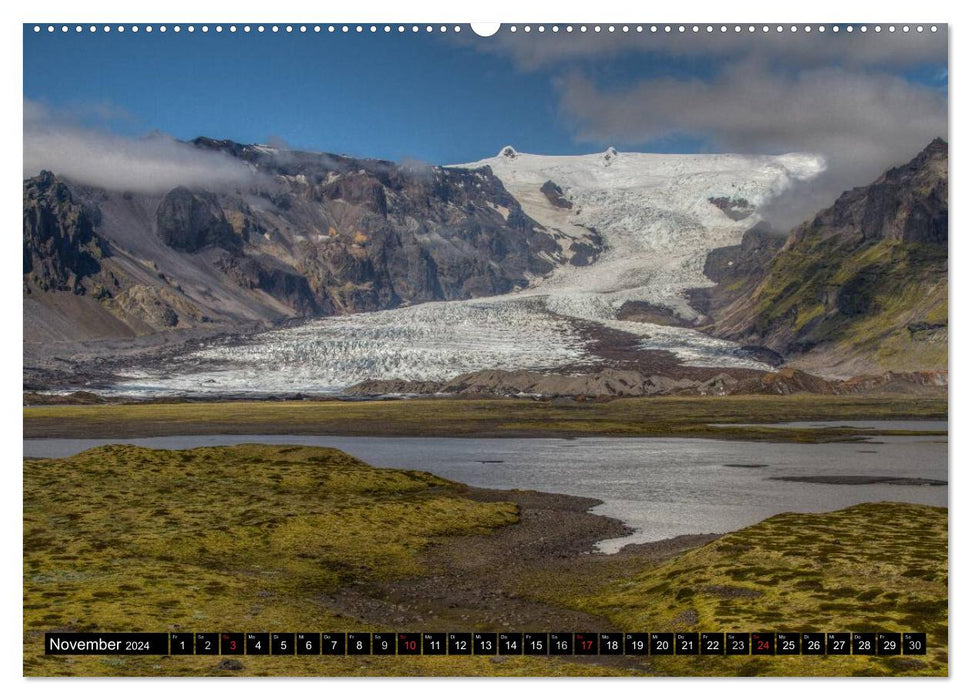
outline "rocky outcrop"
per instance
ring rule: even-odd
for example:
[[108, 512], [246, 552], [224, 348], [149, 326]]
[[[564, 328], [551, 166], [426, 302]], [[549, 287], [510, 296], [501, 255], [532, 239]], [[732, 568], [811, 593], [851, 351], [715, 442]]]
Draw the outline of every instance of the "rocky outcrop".
[[755, 207], [743, 197], [728, 197], [722, 196], [720, 197], [711, 197], [708, 201], [720, 209], [727, 216], [734, 221], [739, 221], [749, 217], [755, 212]]
[[573, 204], [564, 195], [563, 190], [551, 180], [547, 180], [541, 187], [541, 191], [549, 202], [554, 207], [566, 209], [573, 209]]
[[585, 266], [590, 265], [596, 262], [605, 249], [603, 238], [595, 229], [587, 228], [587, 234], [584, 239], [575, 239], [571, 241], [568, 249], [570, 253], [569, 263], [574, 266]]
[[103, 302], [104, 306], [122, 318], [137, 318], [154, 330], [166, 330], [175, 328], [187, 321], [203, 322], [204, 315], [197, 307], [175, 291], [162, 286], [132, 284]]
[[617, 310], [616, 316], [617, 320], [682, 327], [689, 327], [694, 325], [689, 321], [680, 317], [670, 308], [656, 305], [646, 302], [627, 300]]
[[715, 282], [740, 280], [749, 277], [757, 277], [763, 274], [766, 266], [785, 243], [787, 237], [776, 232], [764, 221], [745, 232], [739, 245], [716, 249], [707, 256], [703, 273]]
[[871, 185], [844, 192], [832, 206], [792, 231], [781, 248], [763, 234], [748, 233], [741, 246], [715, 251], [708, 257], [705, 273], [718, 283], [714, 288], [689, 292], [691, 304], [711, 319], [707, 331], [722, 337], [772, 349], [793, 363], [827, 373], [856, 374], [863, 370], [941, 370], [947, 367], [947, 312], [948, 144], [937, 138], [908, 164], [889, 170]]
[[23, 197], [23, 281], [25, 294], [49, 291], [66, 291], [77, 294], [87, 293], [84, 280], [100, 273], [103, 259], [107, 254], [107, 245], [94, 231], [98, 215], [97, 210], [88, 209], [74, 200], [68, 187], [51, 173], [44, 170], [38, 177], [25, 182]]
[[230, 254], [220, 251], [212, 257], [212, 265], [233, 280], [241, 289], [265, 292], [274, 298], [283, 302], [301, 316], [325, 315], [333, 312], [335, 306], [325, 297], [321, 298], [311, 287], [307, 277], [276, 259], [266, 255], [243, 256]]
[[193, 192], [184, 187], [177, 187], [165, 195], [158, 207], [156, 214], [156, 226], [159, 237], [168, 245], [177, 250], [191, 253], [208, 246], [217, 246], [232, 250], [240, 248], [241, 241], [235, 234], [217, 200], [213, 194], [202, 191]]
[[296, 246], [297, 267], [320, 299], [332, 299], [335, 310], [343, 312], [366, 311], [428, 301], [465, 299], [504, 293], [526, 286], [531, 278], [550, 272], [559, 249], [552, 236], [523, 214], [521, 208], [490, 172], [435, 168], [415, 173], [387, 163], [370, 169], [349, 168], [347, 172], [330, 171], [319, 187], [309, 183], [301, 196], [317, 203], [322, 222], [300, 221], [300, 211], [293, 211], [285, 217], [305, 230], [312, 225], [328, 233], [304, 238]]

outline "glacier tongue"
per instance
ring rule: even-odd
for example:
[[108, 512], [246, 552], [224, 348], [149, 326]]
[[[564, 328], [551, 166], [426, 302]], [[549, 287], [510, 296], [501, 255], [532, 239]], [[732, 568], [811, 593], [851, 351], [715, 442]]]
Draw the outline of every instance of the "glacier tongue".
[[578, 335], [569, 321], [548, 314], [537, 299], [508, 299], [498, 302], [491, 299], [453, 302], [433, 302], [405, 308], [321, 319], [301, 325], [257, 334], [239, 345], [221, 341], [171, 361], [167, 366], [131, 375], [115, 389], [121, 393], [265, 393], [280, 392], [335, 393], [350, 385], [368, 379], [445, 380], [464, 372], [499, 368], [552, 369], [586, 359], [585, 340]]
[[[581, 156], [543, 156], [520, 153], [507, 146], [495, 157], [457, 167], [490, 167], [533, 220], [562, 235], [561, 245], [599, 233], [607, 248], [593, 264], [582, 267], [564, 265], [517, 294], [467, 301], [429, 303], [413, 307], [318, 320], [300, 326], [261, 333], [239, 344], [223, 341], [170, 360], [164, 367], [141, 371], [116, 387], [118, 392], [188, 393], [336, 392], [363, 379], [443, 380], [465, 372], [486, 369], [552, 369], [592, 360], [572, 318], [593, 321], [643, 338], [642, 348], [673, 351], [686, 365], [769, 368], [739, 355], [737, 346], [688, 329], [616, 320], [617, 310], [628, 299], [669, 307], [688, 320], [696, 315], [683, 299], [685, 289], [711, 285], [702, 270], [709, 250], [738, 243], [744, 231], [759, 221], [758, 209], [796, 182], [813, 178], [826, 167], [820, 157], [800, 153], [777, 156], [640, 154], [615, 151]], [[572, 208], [556, 206], [540, 190], [550, 180], [572, 201]], [[747, 218], [734, 218], [710, 200], [744, 202]]]
[[[688, 321], [698, 316], [685, 300], [684, 290], [712, 285], [702, 272], [707, 254], [715, 248], [737, 244], [745, 231], [760, 221], [758, 210], [794, 184], [814, 178], [826, 168], [822, 157], [809, 154], [789, 154], [774, 156], [724, 154], [710, 155], [673, 155], [617, 152], [612, 146], [601, 154], [574, 156], [547, 156], [517, 153], [515, 159], [500, 156], [454, 167], [490, 167], [532, 219], [573, 239], [596, 230], [607, 248], [594, 265], [584, 267], [562, 266], [522, 294], [543, 295], [551, 312], [599, 322], [613, 328], [645, 337], [644, 348], [670, 349], [688, 364], [739, 366], [737, 358], [716, 356], [721, 352], [735, 347], [685, 330], [616, 321], [616, 312], [625, 301], [641, 301], [669, 308]], [[556, 206], [539, 191], [548, 180], [560, 187], [573, 204], [571, 210]], [[713, 202], [720, 199], [745, 203], [754, 213], [744, 218], [733, 218]]]
[[[727, 154], [707, 155], [674, 155], [618, 152], [611, 147], [601, 154], [574, 156], [547, 156], [517, 153], [515, 158], [499, 156], [454, 167], [475, 168], [489, 166], [532, 219], [573, 239], [595, 230], [603, 239], [607, 250], [594, 265], [586, 267], [562, 266], [546, 279], [537, 281], [528, 293], [556, 295], [601, 294], [610, 304], [596, 320], [610, 320], [623, 301], [636, 300], [669, 307], [689, 320], [697, 315], [682, 298], [685, 289], [711, 285], [703, 273], [705, 257], [712, 249], [737, 244], [745, 230], [759, 222], [758, 209], [797, 182], [813, 178], [826, 167], [822, 157], [805, 154], [761, 156]], [[734, 220], [711, 201], [718, 198], [746, 201], [756, 212], [745, 219]], [[557, 184], [573, 203], [573, 209], [556, 208], [539, 190], [547, 180]]]

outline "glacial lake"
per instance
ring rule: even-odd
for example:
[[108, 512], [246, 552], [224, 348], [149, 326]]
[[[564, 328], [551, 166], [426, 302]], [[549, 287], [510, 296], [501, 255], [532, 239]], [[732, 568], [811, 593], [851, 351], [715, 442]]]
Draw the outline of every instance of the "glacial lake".
[[[172, 449], [245, 443], [294, 444], [337, 447], [375, 466], [422, 470], [477, 487], [500, 489], [527, 489], [596, 498], [604, 502], [592, 512], [619, 519], [635, 530], [630, 536], [599, 542], [598, 549], [609, 554], [630, 543], [650, 542], [685, 534], [722, 533], [748, 526], [779, 512], [825, 512], [864, 502], [895, 501], [947, 507], [948, 486], [930, 485], [810, 483], [774, 480], [779, 477], [837, 477], [948, 480], [948, 438], [881, 436], [854, 443], [804, 444], [725, 441], [712, 439], [591, 437], [571, 439], [547, 438], [423, 438], [260, 435], [212, 435], [124, 439], [26, 439], [23, 443], [25, 457], [64, 457], [102, 444], [118, 443]], [[947, 430], [946, 421], [846, 421], [829, 423], [813, 422], [806, 427], [825, 427], [850, 424], [881, 429]]]

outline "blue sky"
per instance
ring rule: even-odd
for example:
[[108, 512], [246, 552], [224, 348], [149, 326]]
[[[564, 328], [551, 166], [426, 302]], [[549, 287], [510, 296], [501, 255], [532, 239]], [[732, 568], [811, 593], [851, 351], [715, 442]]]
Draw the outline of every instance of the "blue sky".
[[507, 143], [529, 153], [588, 153], [613, 145], [623, 150], [682, 152], [741, 150], [756, 152], [815, 149], [839, 160], [846, 143], [866, 143], [874, 165], [900, 157], [892, 144], [909, 149], [935, 135], [946, 135], [946, 37], [896, 37], [828, 36], [690, 36], [509, 34], [483, 40], [466, 29], [461, 35], [358, 33], [157, 32], [36, 32], [24, 26], [24, 97], [74, 122], [132, 137], [156, 130], [184, 140], [200, 135], [255, 143], [277, 138], [295, 148], [401, 160], [411, 158], [436, 163], [464, 162], [492, 155]]
[[156, 128], [183, 140], [201, 135], [260, 143], [276, 136], [294, 147], [394, 159], [415, 158], [432, 162], [455, 162], [490, 156], [508, 142], [523, 150], [542, 152], [575, 152], [578, 147], [557, 113], [556, 100], [548, 74], [515, 70], [510, 59], [488, 54], [435, 36], [417, 35], [267, 34], [189, 33], [47, 35], [26, 31], [24, 97], [69, 110], [92, 105], [115, 105], [131, 115], [129, 119], [113, 119], [111, 129], [134, 133]]

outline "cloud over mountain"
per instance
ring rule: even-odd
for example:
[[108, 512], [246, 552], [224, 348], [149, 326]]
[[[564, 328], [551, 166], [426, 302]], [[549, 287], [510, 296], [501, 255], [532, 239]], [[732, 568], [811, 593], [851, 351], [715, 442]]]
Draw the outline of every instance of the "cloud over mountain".
[[41, 103], [24, 99], [24, 178], [36, 175], [43, 169], [78, 183], [117, 190], [145, 193], [161, 193], [180, 185], [216, 190], [224, 190], [253, 183], [257, 177], [246, 164], [218, 152], [202, 150], [167, 135], [155, 132], [141, 137], [122, 136], [87, 125], [72, 115], [55, 114]]

